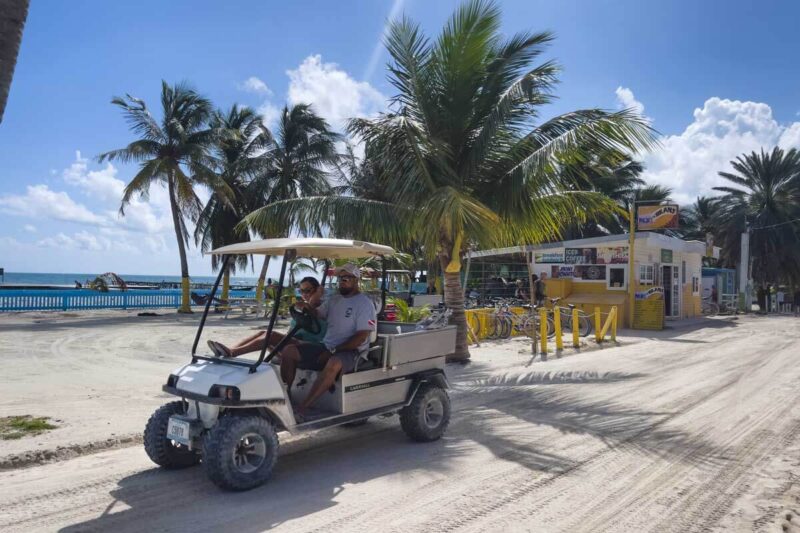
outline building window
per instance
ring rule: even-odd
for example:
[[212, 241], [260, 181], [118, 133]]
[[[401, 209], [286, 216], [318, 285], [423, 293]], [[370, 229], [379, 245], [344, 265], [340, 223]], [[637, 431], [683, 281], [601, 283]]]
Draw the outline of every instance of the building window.
[[681, 276], [681, 285], [686, 284], [686, 261], [682, 261]]
[[625, 290], [627, 286], [627, 267], [623, 266], [609, 266], [608, 271], [607, 288], [610, 290]]
[[639, 265], [639, 283], [641, 284], [650, 285], [654, 284], [654, 272], [655, 270], [653, 265]]
[[692, 290], [693, 294], [698, 294], [700, 289], [700, 282], [699, 278], [695, 277], [692, 277]]

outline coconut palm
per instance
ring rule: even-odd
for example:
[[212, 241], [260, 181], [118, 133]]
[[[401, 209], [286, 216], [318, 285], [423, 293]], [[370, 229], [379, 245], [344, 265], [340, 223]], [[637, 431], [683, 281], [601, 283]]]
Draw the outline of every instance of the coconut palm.
[[562, 167], [585, 162], [591, 150], [610, 149], [637, 151], [652, 145], [652, 131], [645, 121], [631, 110], [613, 112], [591, 109], [564, 114], [537, 125], [539, 108], [552, 100], [558, 67], [552, 62], [532, 65], [553, 37], [548, 33], [523, 33], [504, 40], [500, 34], [500, 9], [496, 3], [474, 0], [460, 6], [434, 42], [427, 39], [418, 25], [405, 18], [391, 24], [385, 40], [391, 57], [390, 80], [397, 91], [388, 111], [375, 118], [351, 120], [348, 131], [364, 140], [367, 154], [376, 154], [385, 170], [379, 178], [389, 202], [346, 196], [331, 196], [276, 202], [249, 215], [245, 220], [255, 228], [292, 227], [302, 231], [322, 223], [335, 234], [384, 242], [402, 248], [416, 239], [445, 272], [445, 301], [458, 328], [455, 352], [450, 359], [469, 359], [460, 275], [462, 253], [469, 242], [484, 247], [540, 242], [559, 235], [565, 220], [586, 220], [589, 213], [607, 213], [615, 209], [613, 202], [598, 193], [568, 190], [561, 177]]
[[715, 223], [718, 201], [716, 198], [703, 196], [699, 196], [693, 204], [687, 208], [681, 210], [681, 232], [684, 238], [705, 241], [709, 234], [714, 235], [717, 233]]
[[0, 122], [1, 124], [12, 80], [16, 62], [22, 38], [23, 29], [27, 18], [29, 4], [29, 0], [0, 0], [0, 34], [3, 34], [2, 43], [0, 47], [0, 90]]
[[[261, 116], [249, 108], [235, 105], [225, 112], [219, 110], [214, 113], [210, 122], [211, 128], [225, 133], [218, 137], [213, 149], [215, 161], [214, 168], [226, 186], [225, 191], [214, 191], [199, 216], [194, 234], [196, 242], [204, 253], [222, 246], [249, 240], [248, 233], [239, 233], [234, 229], [245, 215], [260, 205], [263, 199], [258, 193], [254, 179], [263, 172], [267, 163], [273, 139], [271, 134], [263, 123]], [[231, 274], [237, 267], [246, 268], [249, 256], [239, 255], [224, 274], [221, 299], [227, 299]], [[219, 263], [219, 256], [211, 255], [212, 267], [215, 271]]]
[[739, 261], [741, 233], [750, 229], [750, 253], [752, 264], [752, 278], [758, 283], [775, 282], [783, 280], [795, 281], [800, 280], [800, 188], [800, 151], [793, 149], [785, 151], [776, 147], [770, 152], [752, 153], [737, 157], [731, 164], [734, 171], [717, 173], [730, 182], [730, 186], [713, 187], [718, 191], [725, 193], [718, 201], [718, 209], [713, 219], [718, 229], [719, 243], [722, 249], [722, 260], [731, 266]]
[[171, 86], [162, 80], [161, 101], [162, 117], [159, 123], [151, 114], [144, 101], [129, 95], [113, 98], [112, 103], [121, 108], [130, 128], [140, 138], [123, 148], [99, 155], [98, 160], [119, 161], [123, 163], [136, 162], [140, 164], [139, 171], [125, 187], [120, 209], [121, 215], [133, 197], [147, 198], [151, 185], [166, 185], [180, 258], [182, 285], [182, 301], [179, 312], [190, 313], [189, 273], [186, 255], [189, 233], [186, 223], [187, 218], [191, 221], [196, 220], [203, 206], [195, 191], [195, 187], [199, 185], [214, 189], [225, 190], [224, 184], [217, 177], [211, 167], [214, 163], [209, 151], [217, 135], [216, 131], [206, 126], [212, 110], [211, 102], [183, 83]]

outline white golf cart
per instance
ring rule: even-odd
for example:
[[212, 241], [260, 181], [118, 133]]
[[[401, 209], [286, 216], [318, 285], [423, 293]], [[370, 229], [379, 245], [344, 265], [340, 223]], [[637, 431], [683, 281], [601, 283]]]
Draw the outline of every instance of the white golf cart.
[[[291, 309], [296, 325], [268, 355], [266, 345], [256, 359], [228, 358], [197, 354], [197, 349], [212, 300], [229, 260], [237, 254], [283, 256], [277, 295], [269, 321], [267, 336], [273, 331], [288, 263], [299, 256], [332, 259], [377, 256], [382, 258], [395, 252], [390, 247], [358, 241], [317, 238], [287, 238], [256, 241], [227, 246], [211, 252], [223, 256], [222, 266], [205, 309], [193, 344], [191, 362], [171, 373], [162, 390], [181, 398], [158, 409], [148, 421], [144, 435], [145, 451], [155, 463], [166, 468], [183, 468], [202, 462], [210, 479], [222, 489], [246, 490], [264, 483], [270, 475], [278, 455], [278, 431], [297, 433], [346, 424], [358, 424], [373, 416], [399, 413], [401, 426], [409, 437], [417, 441], [432, 441], [441, 437], [449, 424], [450, 406], [444, 369], [446, 356], [455, 350], [455, 326], [440, 325], [435, 329], [417, 329], [414, 325], [383, 322], [379, 313], [378, 326], [368, 352], [362, 354], [354, 372], [339, 376], [334, 386], [318, 400], [301, 424], [295, 418], [292, 402], [299, 403], [305, 398], [316, 378], [316, 372], [298, 370], [290, 398], [273, 359], [300, 328], [317, 332], [320, 324], [310, 314]], [[381, 310], [385, 303], [385, 274]]]

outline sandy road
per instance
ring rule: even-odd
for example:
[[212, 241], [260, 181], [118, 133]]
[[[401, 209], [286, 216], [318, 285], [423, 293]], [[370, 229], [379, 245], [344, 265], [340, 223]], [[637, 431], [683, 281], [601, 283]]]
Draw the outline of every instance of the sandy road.
[[282, 454], [272, 480], [265, 486], [243, 494], [222, 493], [207, 481], [201, 467], [172, 473], [153, 468], [139, 446], [95, 454], [52, 464], [0, 473], [0, 529], [7, 531], [260, 531], [274, 528], [287, 531], [753, 531], [800, 531], [800, 399], [800, 320], [775, 317], [711, 323], [714, 327], [666, 332], [626, 346], [525, 365], [526, 357], [502, 361], [482, 354], [471, 366], [452, 370], [454, 415], [446, 438], [434, 444], [411, 444], [398, 428], [397, 419], [380, 420], [359, 428], [329, 430], [307, 439], [283, 439]]

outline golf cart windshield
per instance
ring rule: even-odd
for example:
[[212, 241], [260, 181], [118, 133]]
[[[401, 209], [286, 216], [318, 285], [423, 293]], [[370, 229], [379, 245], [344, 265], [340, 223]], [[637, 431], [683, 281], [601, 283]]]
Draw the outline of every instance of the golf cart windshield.
[[[278, 313], [288, 263], [299, 257], [311, 257], [328, 260], [335, 259], [352, 259], [368, 257], [384, 257], [395, 253], [391, 247], [362, 241], [324, 238], [283, 238], [244, 242], [226, 246], [213, 250], [212, 254], [223, 256], [222, 264], [211, 293], [207, 300], [192, 349], [192, 363], [199, 359], [215, 362], [222, 362], [219, 358], [196, 355], [196, 351], [210, 307], [224, 273], [232, 256], [239, 255], [252, 255], [283, 256], [277, 289], [266, 335], [267, 340], [271, 336]], [[266, 341], [256, 362], [225, 360], [224, 363], [250, 367], [250, 372], [255, 372], [257, 368], [265, 359], [269, 361], [280, 350], [296, 331], [297, 327], [272, 350], [268, 358]], [[386, 283], [386, 273], [383, 274], [381, 311], [385, 305]]]

